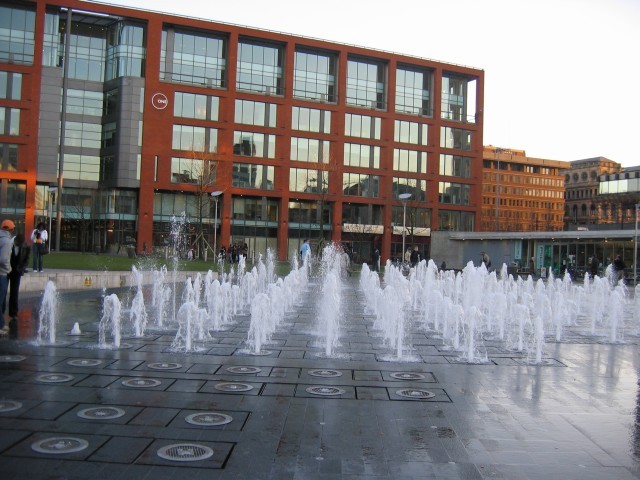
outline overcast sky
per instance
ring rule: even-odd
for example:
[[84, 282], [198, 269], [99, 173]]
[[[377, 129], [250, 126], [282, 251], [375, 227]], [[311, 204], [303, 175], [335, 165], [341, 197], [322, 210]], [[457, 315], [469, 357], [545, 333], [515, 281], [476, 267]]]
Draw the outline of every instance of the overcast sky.
[[109, 3], [295, 34], [475, 67], [485, 71], [485, 117], [484, 144], [525, 150], [528, 156], [566, 161], [603, 156], [627, 166], [640, 166], [640, 51], [640, 0], [328, 0], [313, 2], [302, 0], [235, 0], [110, 0]]

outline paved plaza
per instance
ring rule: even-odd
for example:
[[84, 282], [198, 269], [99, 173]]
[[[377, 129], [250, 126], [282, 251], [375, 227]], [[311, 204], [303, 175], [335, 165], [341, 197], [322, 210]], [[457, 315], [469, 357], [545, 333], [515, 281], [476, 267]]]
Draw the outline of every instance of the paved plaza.
[[[176, 332], [149, 329], [143, 338], [124, 337], [120, 349], [97, 349], [97, 333], [101, 299], [101, 291], [60, 294], [61, 321], [55, 346], [34, 345], [38, 296], [25, 296], [23, 303], [30, 315], [21, 317], [18, 338], [0, 340], [0, 475], [4, 480], [77, 479], [159, 480], [170, 479], [275, 479], [279, 480], [350, 479], [499, 479], [618, 480], [640, 478], [640, 412], [638, 335], [628, 331], [622, 342], [612, 345], [578, 330], [569, 329], [560, 344], [547, 337], [542, 365], [530, 365], [523, 355], [486, 340], [488, 364], [464, 364], [431, 333], [414, 324], [411, 337], [414, 362], [397, 362], [373, 326], [373, 318], [365, 314], [364, 299], [356, 277], [344, 280], [340, 344], [332, 358], [324, 358], [322, 340], [317, 334], [316, 284], [311, 283], [306, 294], [274, 334], [263, 355], [248, 355], [245, 349], [250, 316], [237, 316], [232, 325], [214, 334], [206, 349], [196, 353], [172, 353], [169, 348]], [[68, 335], [74, 322], [78, 322], [83, 335]]]

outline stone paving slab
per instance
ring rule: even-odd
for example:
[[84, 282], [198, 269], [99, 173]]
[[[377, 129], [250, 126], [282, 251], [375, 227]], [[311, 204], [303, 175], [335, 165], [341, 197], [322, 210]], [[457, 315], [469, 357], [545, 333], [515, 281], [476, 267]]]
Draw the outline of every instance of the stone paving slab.
[[[170, 349], [176, 330], [148, 331], [143, 338], [123, 338], [126, 348], [103, 350], [97, 348], [98, 292], [65, 293], [59, 339], [68, 343], [52, 346], [33, 345], [37, 301], [23, 303], [32, 316], [21, 319], [19, 339], [0, 339], [0, 471], [5, 479], [178, 479], [385, 479], [621, 479], [640, 478], [639, 336], [631, 330], [620, 343], [612, 344], [577, 328], [566, 332], [567, 343], [547, 340], [542, 365], [531, 365], [525, 355], [509, 350], [494, 340], [485, 341], [488, 363], [466, 364], [434, 334], [414, 324], [409, 339], [413, 348], [410, 361], [399, 361], [383, 343], [363, 305], [356, 278], [344, 280], [340, 347], [327, 359], [318, 330], [315, 299], [318, 286], [312, 284], [301, 302], [284, 320], [268, 345], [269, 355], [250, 355], [245, 344], [250, 318], [240, 314], [198, 353], [176, 353]], [[232, 420], [220, 425], [188, 423], [196, 418]], [[75, 320], [81, 324], [83, 336], [71, 337], [65, 334]], [[46, 454], [34, 449], [34, 445], [43, 442], [54, 450]], [[65, 452], [76, 445], [82, 450]]]

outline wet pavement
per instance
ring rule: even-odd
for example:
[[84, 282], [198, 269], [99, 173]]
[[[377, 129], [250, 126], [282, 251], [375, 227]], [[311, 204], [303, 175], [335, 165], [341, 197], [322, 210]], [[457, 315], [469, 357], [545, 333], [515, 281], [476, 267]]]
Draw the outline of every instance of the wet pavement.
[[[311, 480], [316, 479], [625, 479], [640, 478], [640, 408], [638, 334], [629, 330], [620, 344], [604, 344], [604, 338], [569, 329], [563, 342], [546, 342], [542, 365], [528, 365], [526, 357], [487, 340], [488, 364], [465, 364], [428, 332], [415, 325], [411, 337], [414, 362], [396, 362], [365, 312], [356, 278], [346, 280], [339, 346], [333, 358], [324, 358], [322, 341], [316, 334], [317, 311], [313, 286], [267, 344], [268, 354], [255, 356], [245, 353], [249, 316], [236, 317], [233, 324], [214, 334], [206, 349], [197, 353], [171, 353], [170, 346], [176, 331], [148, 330], [143, 338], [124, 337], [120, 349], [97, 349], [97, 326], [101, 304], [100, 291], [63, 294], [60, 298], [61, 318], [55, 346], [34, 345], [38, 296], [24, 296], [18, 339], [0, 339], [0, 474], [3, 479], [279, 479]], [[80, 324], [82, 336], [68, 336], [74, 321]]]

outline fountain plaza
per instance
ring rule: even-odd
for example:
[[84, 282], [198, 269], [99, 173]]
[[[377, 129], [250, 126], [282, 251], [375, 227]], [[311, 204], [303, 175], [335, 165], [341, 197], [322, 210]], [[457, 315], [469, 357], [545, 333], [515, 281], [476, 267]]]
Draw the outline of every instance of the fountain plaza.
[[640, 293], [609, 278], [593, 278], [574, 284], [569, 278], [541, 280], [509, 277], [505, 268], [496, 273], [470, 264], [460, 273], [442, 272], [432, 263], [421, 262], [407, 277], [388, 264], [383, 276], [363, 266], [358, 276], [345, 276], [340, 250], [329, 246], [320, 260], [301, 265], [293, 258], [289, 275], [278, 279], [270, 253], [248, 272], [242, 262], [229, 273], [194, 274], [183, 281], [165, 267], [131, 270], [131, 288], [74, 292], [58, 291], [52, 281], [38, 295], [23, 295], [18, 331], [0, 342], [0, 470], [4, 479], [232, 479], [625, 479], [640, 478], [640, 393], [639, 389]]

